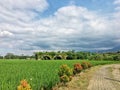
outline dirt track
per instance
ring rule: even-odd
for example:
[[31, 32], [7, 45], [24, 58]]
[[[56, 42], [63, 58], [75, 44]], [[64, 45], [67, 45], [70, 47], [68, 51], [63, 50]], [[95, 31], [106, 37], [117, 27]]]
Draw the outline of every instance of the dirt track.
[[93, 76], [89, 83], [88, 90], [120, 90], [120, 64], [115, 64], [111, 65], [107, 65], [103, 66], [97, 71], [96, 72]]

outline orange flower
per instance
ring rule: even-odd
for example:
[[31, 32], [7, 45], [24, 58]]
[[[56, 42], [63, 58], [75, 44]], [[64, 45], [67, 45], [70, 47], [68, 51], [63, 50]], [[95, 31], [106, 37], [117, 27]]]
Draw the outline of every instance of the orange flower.
[[81, 72], [83, 68], [82, 67], [80, 63], [76, 63], [75, 65], [74, 63], [74, 68], [73, 73], [74, 75]]
[[27, 87], [28, 84], [26, 80], [22, 80], [21, 83], [21, 84], [24, 88]]
[[25, 79], [21, 81], [19, 87], [18, 85], [17, 90], [32, 90], [31, 87]]

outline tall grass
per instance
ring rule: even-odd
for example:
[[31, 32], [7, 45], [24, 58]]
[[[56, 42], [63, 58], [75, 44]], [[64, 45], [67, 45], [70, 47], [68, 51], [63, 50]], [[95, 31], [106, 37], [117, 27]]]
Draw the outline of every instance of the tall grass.
[[[71, 67], [73, 67], [74, 64], [78, 62], [82, 62], [84, 60], [60, 60], [62, 61], [58, 60], [42, 61], [26, 60], [0, 60], [0, 90], [16, 90], [17, 86], [19, 85], [19, 83], [22, 79], [26, 79], [30, 84], [33, 90], [39, 90], [44, 87], [45, 88], [48, 90], [52, 88], [55, 84], [59, 82], [59, 78], [57, 74], [58, 72], [58, 68], [59, 70], [60, 65], [65, 64], [66, 64]], [[106, 64], [118, 63], [119, 62], [109, 61], [90, 61], [93, 65]]]

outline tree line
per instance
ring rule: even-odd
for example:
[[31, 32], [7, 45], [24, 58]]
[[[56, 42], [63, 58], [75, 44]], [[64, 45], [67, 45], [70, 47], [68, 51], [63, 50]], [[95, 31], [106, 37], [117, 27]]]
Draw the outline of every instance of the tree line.
[[0, 59], [34, 59], [36, 57], [34, 55], [30, 55], [30, 56], [22, 54], [20, 55], [16, 55], [12, 53], [8, 53], [4, 56], [0, 55]]
[[85, 59], [92, 60], [120, 60], [120, 51], [114, 52], [107, 52], [103, 53], [93, 52], [76, 52], [73, 50], [71, 51], [66, 51], [68, 52], [63, 51], [53, 52], [36, 52], [35, 55], [35, 59], [38, 60], [77, 60], [75, 59], [83, 60], [87, 60]]
[[73, 50], [71, 51], [60, 51], [54, 52], [56, 51], [46, 52], [48, 51], [44, 52], [46, 51], [42, 52], [36, 52], [32, 55], [28, 56], [29, 55], [20, 54], [22, 55], [16, 55], [12, 53], [8, 53], [4, 56], [1, 56], [0, 54], [0, 59], [29, 59], [44, 60], [78, 60], [76, 59], [81, 60], [116, 60], [116, 61], [120, 60], [120, 51], [112, 52], [106, 52], [102, 53], [94, 52], [89, 52], [77, 51], [77, 52]]

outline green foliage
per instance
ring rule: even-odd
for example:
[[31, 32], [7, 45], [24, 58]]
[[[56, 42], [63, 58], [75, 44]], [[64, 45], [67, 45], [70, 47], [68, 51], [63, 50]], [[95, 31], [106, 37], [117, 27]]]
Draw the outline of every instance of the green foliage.
[[88, 63], [86, 62], [82, 62], [81, 65], [83, 68], [83, 69], [87, 69], [88, 67]]
[[78, 54], [77, 55], [77, 59], [84, 59], [84, 55]]
[[67, 82], [71, 81], [71, 77], [73, 74], [73, 73], [72, 69], [65, 64], [63, 65], [61, 65], [59, 71], [58, 72], [59, 78], [60, 76], [60, 81], [65, 84]]
[[0, 59], [3, 59], [5, 57], [1, 56], [0, 55]]
[[14, 59], [15, 57], [16, 56], [12, 53], [7, 53], [5, 56], [6, 59]]
[[117, 55], [113, 56], [113, 59], [116, 61], [120, 61], [120, 55]]
[[86, 61], [85, 61], [81, 63], [81, 65], [83, 68], [84, 69], [91, 68], [93, 66], [90, 62]]
[[37, 53], [35, 53], [35, 59], [38, 60], [38, 58], [39, 54]]
[[87, 62], [88, 68], [91, 68], [93, 65], [89, 62]]
[[68, 65], [64, 64], [65, 65], [61, 65], [59, 70], [58, 73], [58, 74], [60, 77], [64, 75], [71, 76], [72, 74], [72, 70]]
[[113, 56], [104, 56], [103, 60], [109, 60], [107, 61], [111, 60], [115, 60], [113, 58]]
[[69, 76], [65, 75], [64, 75], [60, 77], [60, 82], [64, 83], [65, 84], [70, 81], [71, 81], [71, 78]]
[[66, 60], [73, 60], [74, 59], [72, 55], [68, 55], [66, 58]]
[[97, 54], [96, 55], [92, 55], [90, 58], [90, 60], [103, 60], [103, 55]]
[[104, 60], [113, 60], [117, 61], [120, 60], [120, 51], [114, 52], [99, 53], [93, 52], [76, 52], [73, 50], [71, 51], [60, 51], [56, 52], [52, 51], [53, 52], [46, 52], [48, 51], [44, 52], [35, 52], [34, 55], [30, 56], [25, 55], [21, 54], [23, 55], [15, 55], [12, 53], [8, 53], [4, 56], [0, 56], [0, 59], [4, 59], [2, 58], [9, 59], [33, 59], [33, 58], [37, 60], [53, 60], [51, 59], [58, 60], [63, 60], [61, 59], [68, 60], [74, 60], [76, 59], [85, 60], [83, 59], [88, 60], [99, 60], [97, 61]]

